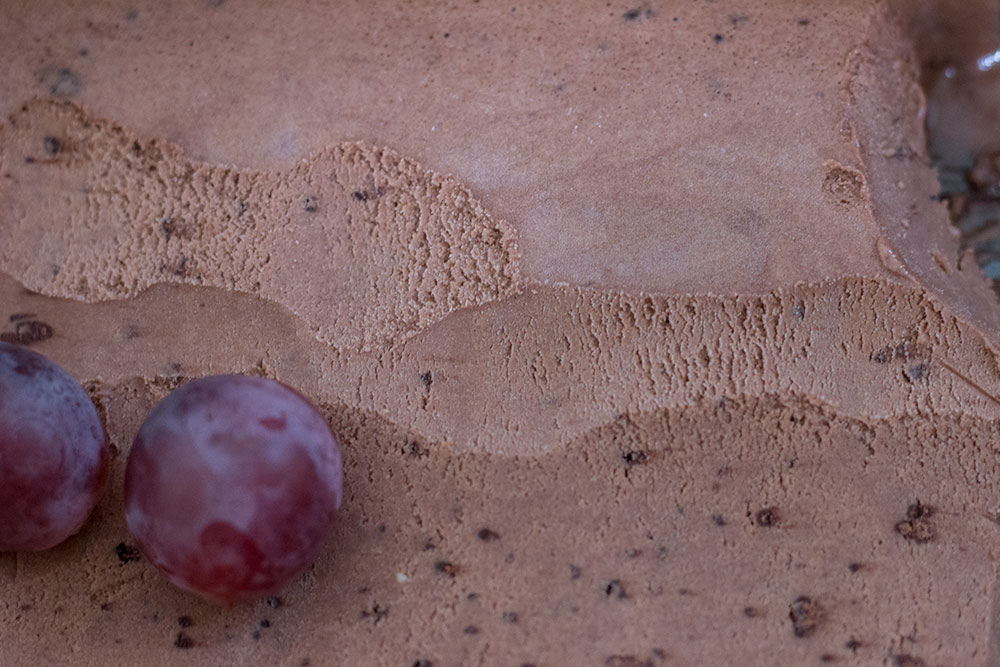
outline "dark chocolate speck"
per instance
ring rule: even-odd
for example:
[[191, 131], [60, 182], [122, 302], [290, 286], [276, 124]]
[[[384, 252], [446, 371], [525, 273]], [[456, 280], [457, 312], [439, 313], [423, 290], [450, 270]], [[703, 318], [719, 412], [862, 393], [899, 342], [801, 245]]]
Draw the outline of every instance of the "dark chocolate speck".
[[822, 607], [808, 596], [799, 596], [791, 605], [789, 609], [789, 617], [793, 625], [793, 633], [795, 637], [802, 638], [806, 637], [812, 634], [820, 623], [822, 617], [823, 611]]
[[440, 573], [447, 575], [449, 577], [454, 578], [458, 571], [458, 567], [453, 563], [446, 561], [437, 561], [434, 566], [435, 570]]
[[78, 95], [82, 88], [81, 77], [67, 67], [49, 66], [40, 71], [37, 78], [39, 83], [46, 88], [49, 95], [59, 98], [68, 98]]
[[478, 531], [477, 535], [478, 539], [485, 542], [489, 542], [496, 541], [500, 539], [500, 534], [488, 528], [484, 527]]
[[604, 592], [607, 597], [617, 599], [623, 599], [628, 598], [624, 587], [620, 580], [615, 579], [608, 582], [604, 589]]
[[57, 155], [62, 150], [62, 141], [57, 137], [49, 135], [43, 137], [43, 147], [46, 153], [51, 156]]
[[120, 542], [115, 548], [116, 554], [121, 564], [135, 562], [141, 560], [141, 554], [137, 548]]
[[757, 512], [755, 519], [758, 526], [763, 527], [772, 527], [777, 525], [781, 519], [777, 507], [771, 507], [763, 508]]

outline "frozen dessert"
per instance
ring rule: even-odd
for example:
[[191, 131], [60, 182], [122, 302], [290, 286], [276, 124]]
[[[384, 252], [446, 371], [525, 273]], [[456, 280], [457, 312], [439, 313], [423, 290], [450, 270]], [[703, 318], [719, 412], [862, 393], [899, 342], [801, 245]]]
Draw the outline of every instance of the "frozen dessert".
[[[962, 253], [927, 152], [921, 70], [928, 5], [849, 0], [840, 3], [528, 4], [252, 3], [194, 0], [181, 6], [113, 1], [69, 8], [39, 3], [0, 7], [0, 312], [6, 335], [61, 364], [89, 389], [114, 447], [108, 490], [83, 532], [50, 552], [0, 555], [0, 661], [90, 664], [462, 665], [991, 664], [1000, 659], [1000, 469], [1000, 304], [973, 255]], [[314, 568], [275, 597], [227, 611], [167, 586], [139, 555], [122, 516], [122, 476], [130, 444], [151, 406], [185, 380], [218, 373], [256, 374], [294, 386], [323, 409], [344, 454], [344, 500], [333, 536]]]

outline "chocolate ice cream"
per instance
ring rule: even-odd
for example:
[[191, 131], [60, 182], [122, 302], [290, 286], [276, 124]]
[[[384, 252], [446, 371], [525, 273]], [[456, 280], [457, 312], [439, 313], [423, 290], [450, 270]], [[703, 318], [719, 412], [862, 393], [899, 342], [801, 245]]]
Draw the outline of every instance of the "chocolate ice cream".
[[[472, 665], [993, 664], [999, 660], [1000, 306], [978, 264], [962, 256], [927, 153], [920, 79], [922, 18], [901, 3], [854, 0], [840, 3], [512, 4], [283, 3], [278, 7], [198, 0], [179, 6], [111, 1], [86, 7], [1, 7], [0, 140], [0, 313], [7, 333], [64, 366], [91, 391], [115, 449], [109, 491], [82, 533], [48, 553], [0, 555], [0, 661], [90, 664]], [[150, 406], [188, 378], [232, 372], [264, 375], [296, 387], [323, 408], [345, 454], [345, 504], [327, 549], [312, 569], [277, 597], [232, 609], [219, 609], [169, 586], [138, 556], [121, 516], [121, 480], [131, 441]]]

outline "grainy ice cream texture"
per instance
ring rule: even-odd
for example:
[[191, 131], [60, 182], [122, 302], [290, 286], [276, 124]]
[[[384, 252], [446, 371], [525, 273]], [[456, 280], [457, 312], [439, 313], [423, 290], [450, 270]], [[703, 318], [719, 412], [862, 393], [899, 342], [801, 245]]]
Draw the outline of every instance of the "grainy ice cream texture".
[[[52, 358], [83, 384], [98, 407], [113, 447], [109, 488], [83, 532], [47, 553], [0, 555], [0, 663], [104, 665], [589, 665], [613, 667], [731, 664], [987, 665], [1000, 663], [1000, 304], [973, 256], [961, 252], [927, 154], [920, 70], [935, 39], [925, 33], [934, 3], [885, 2], [456, 2], [90, 2], [69, 6], [48, 1], [0, 4], [0, 322], [3, 335]], [[275, 597], [223, 610], [174, 588], [143, 561], [123, 522], [122, 480], [131, 442], [152, 405], [190, 378], [219, 373], [252, 373], [294, 386], [318, 405], [342, 444], [344, 504], [326, 549], [312, 568]]]

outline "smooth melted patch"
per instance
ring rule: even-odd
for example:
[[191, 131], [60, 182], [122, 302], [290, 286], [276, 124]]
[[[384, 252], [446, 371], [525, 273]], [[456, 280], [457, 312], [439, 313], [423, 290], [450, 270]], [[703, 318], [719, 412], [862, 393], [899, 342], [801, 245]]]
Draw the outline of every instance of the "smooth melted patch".
[[390, 150], [350, 142], [312, 154], [285, 172], [259, 172], [202, 164], [185, 158], [179, 147], [157, 140], [141, 140], [109, 121], [92, 118], [75, 103], [35, 100], [23, 106], [0, 132], [0, 266], [30, 289], [48, 295], [94, 302], [129, 297], [155, 284], [167, 282], [219, 287], [258, 295], [280, 303], [307, 321], [316, 338], [340, 348], [381, 348], [405, 339], [457, 309], [504, 298], [521, 290], [520, 255], [512, 226], [492, 218], [459, 182], [428, 170]]

